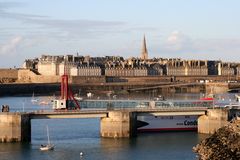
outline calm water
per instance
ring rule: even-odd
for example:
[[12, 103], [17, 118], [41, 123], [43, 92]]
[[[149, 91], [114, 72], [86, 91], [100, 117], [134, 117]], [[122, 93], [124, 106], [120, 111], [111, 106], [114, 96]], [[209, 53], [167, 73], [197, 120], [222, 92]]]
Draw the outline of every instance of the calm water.
[[[179, 132], [175, 133], [171, 132], [154, 133], [140, 133], [136, 138], [130, 139], [117, 139], [101, 138], [99, 135], [99, 119], [51, 119], [49, 120], [32, 120], [32, 140], [30, 144], [26, 143], [25, 144], [17, 143], [8, 144], [6, 143], [0, 143], [0, 160], [49, 160], [77, 160], [81, 159], [86, 160], [122, 160], [135, 159], [142, 160], [151, 159], [174, 160], [180, 160], [178, 159], [189, 160], [196, 159], [196, 155], [192, 151], [192, 147], [207, 136], [195, 133], [196, 132]], [[0, 97], [0, 104], [8, 104], [12, 112], [19, 111], [48, 110], [52, 108], [48, 106], [31, 105], [31, 97]], [[39, 145], [47, 143], [46, 125], [49, 126], [50, 139], [56, 146], [54, 151], [43, 152], [39, 150]], [[81, 158], [79, 152], [83, 152], [84, 155]], [[40, 98], [46, 98], [45, 96]]]

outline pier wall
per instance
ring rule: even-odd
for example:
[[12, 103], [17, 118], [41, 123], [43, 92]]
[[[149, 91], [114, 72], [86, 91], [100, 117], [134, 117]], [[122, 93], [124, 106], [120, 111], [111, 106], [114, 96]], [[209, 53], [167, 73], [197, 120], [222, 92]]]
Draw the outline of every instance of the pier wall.
[[207, 112], [207, 114], [199, 117], [198, 120], [198, 131], [199, 133], [212, 134], [220, 128], [227, 124], [229, 115], [228, 116], [229, 111], [226, 109], [209, 109]]
[[104, 118], [101, 118], [100, 127], [100, 134], [102, 137], [115, 138], [133, 137], [136, 136], [137, 132], [137, 125], [136, 127], [137, 118], [136, 113], [132, 112], [124, 111], [111, 111], [110, 113], [109, 111], [108, 117]]
[[31, 141], [31, 124], [30, 119], [28, 114], [12, 113], [1, 113], [0, 116], [0, 142], [27, 142]]
[[216, 94], [225, 93], [229, 90], [229, 86], [228, 83], [220, 82], [216, 83], [206, 83], [206, 86], [205, 84], [206, 89], [205, 89], [207, 94]]

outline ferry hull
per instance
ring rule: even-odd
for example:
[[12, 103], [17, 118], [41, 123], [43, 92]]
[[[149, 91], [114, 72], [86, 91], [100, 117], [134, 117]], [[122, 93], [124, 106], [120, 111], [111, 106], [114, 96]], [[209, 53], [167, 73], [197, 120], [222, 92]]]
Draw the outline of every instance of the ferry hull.
[[171, 131], [197, 131], [197, 120], [198, 116], [139, 116], [138, 119], [141, 123], [145, 123], [145, 125], [143, 126], [138, 127], [138, 132], [152, 132]]

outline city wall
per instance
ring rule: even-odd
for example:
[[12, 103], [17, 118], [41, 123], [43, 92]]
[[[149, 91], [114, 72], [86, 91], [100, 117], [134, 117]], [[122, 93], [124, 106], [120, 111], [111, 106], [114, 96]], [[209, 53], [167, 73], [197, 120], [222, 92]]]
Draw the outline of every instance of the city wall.
[[88, 83], [105, 83], [106, 81], [106, 77], [104, 76], [71, 76], [70, 78], [70, 82], [73, 84], [77, 84]]
[[15, 82], [18, 78], [18, 70], [16, 69], [0, 69], [0, 83], [10, 83]]
[[[236, 81], [240, 80], [238, 76], [184, 76], [168, 76], [164, 75], [162, 76], [141, 76], [137, 77], [131, 76], [130, 77], [126, 76], [118, 77], [120, 76], [113, 77], [115, 76], [70, 76], [70, 80], [73, 84], [92, 83], [116, 83], [120, 82], [137, 83], [149, 83], [170, 82], [198, 82], [202, 81], [217, 82]], [[29, 69], [0, 69], [0, 79], [13, 79], [19, 83], [56, 83], [60, 82], [61, 79], [59, 75], [54, 76], [52, 75], [41, 75], [34, 71]]]
[[[160, 87], [152, 90], [160, 94], [163, 92], [166, 93], [197, 93], [201, 92], [206, 93], [222, 93], [228, 91], [229, 88], [232, 89], [240, 87], [239, 83], [235, 84], [230, 88], [227, 83], [225, 83], [227, 79], [236, 79], [236, 77], [216, 76], [152, 76], [144, 77], [146, 76], [138, 77], [122, 77], [100, 76], [69, 76], [69, 83], [73, 86], [78, 86], [72, 89], [78, 92], [79, 89], [92, 92], [99, 91], [110, 91], [108, 90], [117, 91], [126, 91], [132, 88], [145, 88], [169, 84], [173, 85], [179, 83], [191, 83], [200, 82], [200, 85], [184, 86], [180, 86], [165, 88]], [[12, 94], [32, 94], [33, 92], [38, 93], [45, 93], [49, 92], [51, 94], [55, 92], [59, 92], [61, 90], [55, 86], [58, 84], [60, 86], [61, 76], [44, 76], [39, 74], [33, 70], [27, 69], [10, 70], [2, 69], [2, 77], [8, 76], [9, 71], [9, 77], [15, 78], [16, 83], [8, 83], [0, 84], [0, 95], [5, 94], [11, 95]], [[142, 91], [152, 91], [147, 89]], [[216, 85], [212, 84], [217, 81]], [[45, 91], [42, 91], [44, 87]], [[209, 81], [210, 83], [205, 83]], [[219, 84], [224, 83], [226, 84]]]
[[117, 77], [107, 76], [106, 78], [106, 82], [139, 82], [148, 83], [155, 82], [153, 83], [166, 82], [223, 82], [232, 81], [236, 81], [240, 80], [240, 78], [237, 76], [216, 76], [218, 75], [212, 76], [174, 76], [170, 76], [164, 75], [162, 76], [148, 76], [130, 77]]
[[23, 83], [60, 83], [61, 79], [60, 76], [47, 76], [39, 75], [28, 69], [23, 69], [18, 71], [18, 81], [16, 82]]

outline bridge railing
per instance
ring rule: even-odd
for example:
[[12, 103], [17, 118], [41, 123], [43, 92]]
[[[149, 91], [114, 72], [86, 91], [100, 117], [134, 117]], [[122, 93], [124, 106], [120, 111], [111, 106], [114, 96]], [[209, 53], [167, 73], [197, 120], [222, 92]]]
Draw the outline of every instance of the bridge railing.
[[112, 109], [117, 108], [115, 109], [124, 108], [168, 108], [175, 107], [173, 108], [180, 107], [201, 107], [212, 108], [213, 106], [213, 101], [205, 100], [199, 100], [179, 101], [158, 101], [140, 100], [127, 100], [115, 101], [109, 100], [111, 101], [105, 100], [99, 100], [97, 101], [84, 101], [80, 102], [81, 109], [82, 108], [89, 108], [87, 109], [94, 108], [103, 108]]
[[211, 101], [192, 101], [188, 102], [184, 101], [180, 101], [178, 102], [156, 102], [155, 105], [156, 108], [162, 107], [163, 108], [168, 107], [166, 108], [171, 107], [204, 107], [209, 108], [213, 107], [213, 102]]

